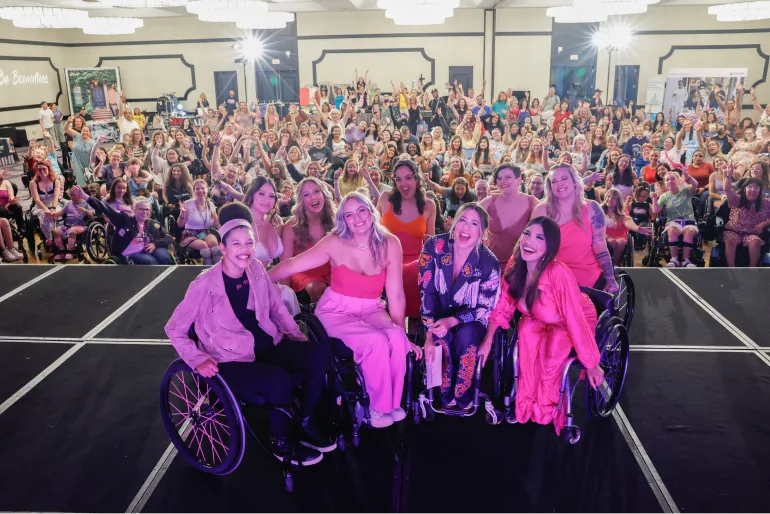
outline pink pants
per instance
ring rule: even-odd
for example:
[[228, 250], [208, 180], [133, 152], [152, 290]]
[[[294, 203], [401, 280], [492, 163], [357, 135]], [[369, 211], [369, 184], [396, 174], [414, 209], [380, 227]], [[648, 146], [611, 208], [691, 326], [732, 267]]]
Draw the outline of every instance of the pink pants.
[[353, 351], [355, 362], [361, 366], [373, 410], [388, 413], [400, 407], [406, 370], [406, 359], [409, 349], [409, 343], [404, 330], [392, 321], [385, 310], [383, 300], [351, 297], [336, 293], [329, 287], [323, 294], [316, 307], [315, 314], [325, 328], [329, 336], [340, 339]]

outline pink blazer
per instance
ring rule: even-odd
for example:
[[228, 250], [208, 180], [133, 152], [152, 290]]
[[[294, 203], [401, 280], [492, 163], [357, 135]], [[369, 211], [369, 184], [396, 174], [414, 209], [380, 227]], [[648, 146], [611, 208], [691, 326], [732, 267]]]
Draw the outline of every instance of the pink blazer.
[[[210, 357], [217, 362], [250, 362], [255, 360], [253, 335], [245, 329], [234, 314], [225, 290], [221, 262], [202, 273], [191, 283], [182, 302], [178, 305], [164, 329], [181, 358], [194, 369]], [[286, 333], [296, 330], [298, 326], [285, 306], [275, 286], [269, 279], [262, 264], [256, 258], [246, 271], [250, 286], [249, 309], [254, 310], [260, 326], [278, 344]], [[199, 342], [198, 346], [188, 336], [189, 328], [194, 323]]]

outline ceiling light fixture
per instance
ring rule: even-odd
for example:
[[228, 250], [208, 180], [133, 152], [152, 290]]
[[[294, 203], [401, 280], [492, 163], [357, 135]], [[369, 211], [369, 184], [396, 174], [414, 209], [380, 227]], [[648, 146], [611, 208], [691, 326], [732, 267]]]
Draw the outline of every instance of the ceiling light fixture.
[[23, 28], [78, 28], [82, 26], [88, 18], [88, 12], [84, 10], [74, 9], [39, 7], [0, 7], [0, 18], [3, 19], [11, 20], [16, 27]]
[[554, 18], [555, 23], [593, 23], [606, 21], [608, 16], [606, 12], [601, 11], [597, 9], [593, 10], [578, 9], [571, 5], [566, 6], [552, 7], [546, 9], [546, 15]]
[[83, 33], [93, 35], [116, 35], [133, 34], [137, 28], [141, 28], [144, 24], [142, 19], [136, 18], [108, 17], [92, 17], [83, 26]]
[[125, 8], [156, 8], [177, 7], [184, 6], [187, 2], [187, 0], [105, 0], [102, 4], [112, 7]]
[[285, 28], [287, 24], [295, 21], [295, 16], [293, 13], [281, 12], [269, 12], [264, 15], [256, 16], [241, 16], [236, 22], [236, 27], [243, 29], [254, 29], [258, 30], [271, 29], [280, 29]]
[[198, 15], [199, 21], [210, 22], [226, 22], [235, 23], [243, 19], [251, 19], [268, 15], [268, 3], [257, 0], [191, 0], [185, 5], [188, 12]]
[[444, 23], [445, 19], [453, 16], [455, 8], [459, 7], [459, 0], [378, 0], [377, 4], [378, 8], [385, 10], [386, 17], [393, 20], [396, 25], [431, 25]]

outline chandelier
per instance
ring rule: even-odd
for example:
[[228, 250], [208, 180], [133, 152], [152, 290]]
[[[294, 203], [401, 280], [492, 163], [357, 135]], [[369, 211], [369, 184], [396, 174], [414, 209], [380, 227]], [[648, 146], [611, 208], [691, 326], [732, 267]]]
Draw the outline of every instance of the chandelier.
[[749, 21], [761, 20], [770, 18], [770, 1], [760, 0], [762, 1], [744, 2], [716, 5], [709, 7], [708, 13], [717, 16], [718, 21], [726, 22]]
[[75, 9], [40, 7], [0, 7], [0, 18], [12, 21], [14, 26], [21, 28], [78, 28], [82, 26], [88, 18], [87, 11]]
[[108, 17], [95, 17], [90, 19], [82, 26], [84, 34], [97, 35], [116, 35], [133, 34], [137, 28], [141, 28], [144, 24], [142, 19], [134, 18]]
[[268, 12], [264, 15], [244, 18], [242, 15], [236, 22], [236, 26], [241, 29], [278, 29], [285, 28], [287, 23], [293, 22], [295, 19], [294, 13], [280, 12]]
[[393, 20], [396, 25], [431, 25], [444, 23], [447, 18], [453, 16], [455, 8], [459, 7], [459, 0], [378, 0], [377, 5], [379, 9], [385, 9], [385, 13], [386, 17]]
[[210, 22], [226, 22], [235, 23], [243, 19], [253, 18], [266, 16], [268, 12], [268, 8], [267, 3], [257, 0], [191, 0], [186, 4], [186, 8], [189, 13], [198, 15], [199, 21]]
[[556, 23], [581, 23], [604, 22], [608, 16], [637, 14], [646, 13], [648, 5], [658, 3], [661, 0], [573, 0], [571, 5], [559, 7], [548, 8], [546, 11], [547, 16], [554, 17]]

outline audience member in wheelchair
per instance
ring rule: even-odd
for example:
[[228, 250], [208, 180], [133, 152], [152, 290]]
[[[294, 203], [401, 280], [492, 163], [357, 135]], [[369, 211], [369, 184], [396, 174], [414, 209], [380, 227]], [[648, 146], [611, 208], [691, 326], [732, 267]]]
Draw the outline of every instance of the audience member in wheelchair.
[[[268, 410], [272, 451], [277, 458], [302, 465], [316, 464], [323, 458], [320, 452], [332, 451], [337, 445], [317, 428], [313, 420], [322, 396], [329, 357], [323, 345], [308, 342], [267, 277], [263, 266], [254, 256], [255, 238], [251, 213], [244, 204], [234, 202], [221, 208], [221, 261], [198, 276], [188, 288], [185, 298], [177, 307], [164, 329], [182, 359], [203, 377], [210, 378], [219, 373], [238, 396], [246, 403], [262, 404], [266, 400], [270, 405], [291, 410], [296, 385], [301, 384], [299, 415], [302, 432], [299, 445], [294, 444], [287, 417], [279, 411]], [[187, 336], [193, 324], [199, 340], [197, 344]], [[300, 375], [304, 380], [299, 384], [295, 381]]]
[[715, 171], [709, 178], [709, 188], [710, 200], [715, 211], [725, 202], [727, 198], [724, 186], [726, 170], [729, 166], [725, 157], [719, 156], [712, 161]]
[[115, 228], [115, 233], [112, 239], [110, 251], [112, 255], [121, 256], [130, 262], [140, 265], [171, 265], [174, 261], [168, 250], [173, 240], [165, 232], [160, 223], [150, 218], [151, 208], [150, 201], [143, 197], [138, 197], [134, 203], [134, 210], [132, 215], [115, 209], [107, 202], [87, 195], [79, 186], [74, 186], [70, 193], [72, 198], [82, 198], [99, 214], [105, 216]]
[[194, 195], [193, 186], [193, 181], [188, 169], [184, 164], [174, 164], [171, 168], [162, 189], [162, 197], [165, 205], [164, 208], [165, 215], [170, 215], [177, 219], [180, 213], [179, 205], [185, 201], [189, 200]]
[[179, 204], [180, 212], [177, 222], [178, 227], [183, 228], [180, 241], [180, 247], [193, 249], [199, 251], [204, 265], [216, 264], [221, 257], [219, 242], [216, 236], [210, 232], [210, 229], [219, 227], [219, 222], [214, 204], [208, 198], [208, 187], [203, 179], [197, 179], [193, 184], [194, 197]]
[[83, 197], [75, 196], [65, 203], [62, 209], [56, 212], [57, 218], [64, 217], [64, 223], [56, 228], [53, 233], [56, 247], [58, 251], [54, 257], [54, 261], [70, 260], [74, 258], [73, 252], [76, 248], [78, 234], [79, 235], [86, 231], [90, 219], [94, 216], [95, 212], [93, 208], [89, 205]]
[[744, 180], [736, 194], [732, 187], [732, 183], [734, 172], [733, 168], [729, 166], [725, 179], [725, 189], [730, 211], [729, 218], [724, 228], [725, 258], [728, 267], [735, 267], [736, 251], [739, 245], [747, 246], [749, 253], [749, 266], [754, 267], [758, 265], [763, 241], [760, 237], [770, 225], [770, 201], [763, 194], [766, 188], [761, 179], [753, 176]]
[[[660, 194], [656, 192], [652, 194], [652, 210], [654, 214], [660, 214], [665, 208], [666, 222], [664, 229], [668, 238], [671, 255], [667, 267], [678, 267], [693, 268], [698, 266], [690, 261], [690, 256], [692, 249], [692, 245], [699, 231], [693, 209], [692, 199], [697, 189], [697, 181], [688, 174], [685, 168], [681, 177], [677, 172], [671, 171], [665, 174], [666, 193]], [[678, 245], [671, 245], [670, 241], [678, 241], [681, 236], [683, 241], [681, 266], [678, 256]]]
[[[402, 276], [402, 249], [398, 238], [386, 230], [380, 222], [379, 215], [366, 195], [352, 191], [342, 201], [336, 213], [334, 230], [310, 249], [277, 265], [268, 273], [272, 281], [281, 281], [297, 273], [302, 273], [329, 263], [331, 267], [330, 287], [326, 289], [316, 307], [315, 314], [330, 336], [339, 339], [354, 352], [354, 361], [361, 366], [371, 403], [370, 425], [375, 428], [382, 428], [404, 419], [406, 414], [401, 405], [406, 367], [406, 357], [411, 347], [417, 355], [421, 354], [420, 348], [410, 343], [405, 333], [405, 298]], [[384, 287], [389, 310], [381, 299]]]
[[666, 174], [672, 172], [673, 168], [669, 164], [661, 161], [658, 165], [656, 173], [656, 178], [655, 182], [652, 187], [652, 192], [661, 195], [669, 190], [666, 184], [665, 178]]
[[594, 334], [597, 316], [595, 307], [589, 298], [580, 291], [578, 283], [569, 267], [556, 259], [560, 247], [561, 232], [556, 222], [546, 217], [536, 217], [527, 225], [517, 246], [511, 262], [505, 272], [500, 298], [490, 316], [486, 334], [478, 351], [483, 363], [489, 354], [494, 336], [498, 328], [508, 329], [515, 310], [521, 311], [522, 317], [518, 324], [519, 380], [516, 395], [516, 419], [522, 423], [532, 420], [540, 424], [553, 423], [558, 435], [565, 424], [566, 408], [558, 409], [562, 373], [573, 349], [585, 369], [589, 383], [594, 388], [603, 381], [604, 372], [599, 364], [600, 356]]
[[[298, 184], [295, 196], [295, 206], [293, 210], [294, 215], [284, 225], [282, 233], [282, 241], [284, 250], [280, 260], [285, 261], [310, 249], [334, 229], [335, 217], [335, 208], [331, 194], [323, 182], [316, 178], [309, 177], [304, 179]], [[317, 268], [294, 274], [290, 276], [290, 284], [293, 291], [297, 293], [304, 291], [308, 294], [311, 303], [317, 303], [328, 286], [331, 276], [330, 264], [326, 263]]]
[[23, 255], [15, 247], [10, 222], [5, 218], [0, 218], [0, 262], [12, 262], [23, 259]]
[[[714, 168], [712, 164], [705, 161], [705, 151], [698, 149], [692, 154], [692, 163], [687, 166], [687, 173], [697, 181], [697, 189], [696, 193], [702, 205], [709, 200], [709, 191], [708, 186], [710, 177], [714, 172]], [[705, 212], [702, 206], [700, 212]]]
[[561, 245], [557, 247], [558, 253], [557, 259], [568, 266], [581, 286], [603, 290], [611, 294], [618, 292], [619, 287], [614, 277], [614, 271], [605, 236], [605, 213], [597, 202], [585, 199], [582, 179], [574, 166], [567, 164], [557, 164], [550, 169], [545, 181], [545, 200], [533, 209], [531, 218], [547, 216], [557, 222], [560, 232]]
[[[628, 212], [633, 222], [639, 226], [650, 226], [652, 218], [650, 194], [650, 186], [644, 182], [635, 188], [633, 195], [630, 199], [627, 199]], [[636, 248], [641, 248], [647, 243], [647, 237], [637, 233], [634, 237]]]
[[115, 210], [129, 215], [133, 214], [133, 198], [127, 184], [126, 180], [123, 177], [114, 179], [111, 187], [106, 197], [105, 201]]
[[[651, 236], [651, 229], [648, 227], [641, 227], [636, 224], [633, 219], [624, 212], [624, 206], [622, 193], [617, 189], [613, 187], [606, 191], [604, 200], [602, 207], [605, 213], [606, 223], [606, 237], [608, 248], [611, 252], [613, 264], [618, 265], [621, 261], [625, 248], [628, 243], [628, 239], [630, 231], [646, 236]], [[629, 195], [628, 200], [633, 199]]]
[[[767, 163], [760, 160], [758, 160], [751, 163], [748, 170], [743, 170], [743, 167], [739, 165], [734, 168], [733, 187], [734, 190], [739, 190], [748, 179], [753, 177], [759, 179], [762, 184], [763, 190], [763, 196], [765, 200], [770, 200], [770, 167]], [[738, 175], [743, 175], [737, 181]]]
[[24, 223], [24, 214], [23, 209], [17, 196], [14, 184], [7, 179], [10, 169], [0, 170], [0, 218], [15, 220], [17, 229], [21, 231], [25, 230]]
[[46, 160], [35, 164], [35, 177], [30, 183], [29, 188], [33, 203], [32, 208], [32, 215], [38, 218], [40, 227], [46, 246], [51, 247], [53, 240], [53, 231], [56, 227], [58, 219], [56, 215], [62, 196], [61, 183], [57, 180], [52, 168], [50, 162]]
[[476, 203], [465, 203], [458, 209], [449, 233], [433, 236], [425, 244], [420, 257], [421, 317], [427, 331], [424, 349], [427, 361], [436, 350], [442, 352], [442, 383], [440, 387], [441, 398], [445, 407], [456, 407], [461, 409], [471, 406], [472, 383], [479, 351], [478, 345], [484, 336], [489, 315], [497, 300], [500, 277], [500, 268], [497, 258], [481, 241], [489, 223], [489, 214]]

